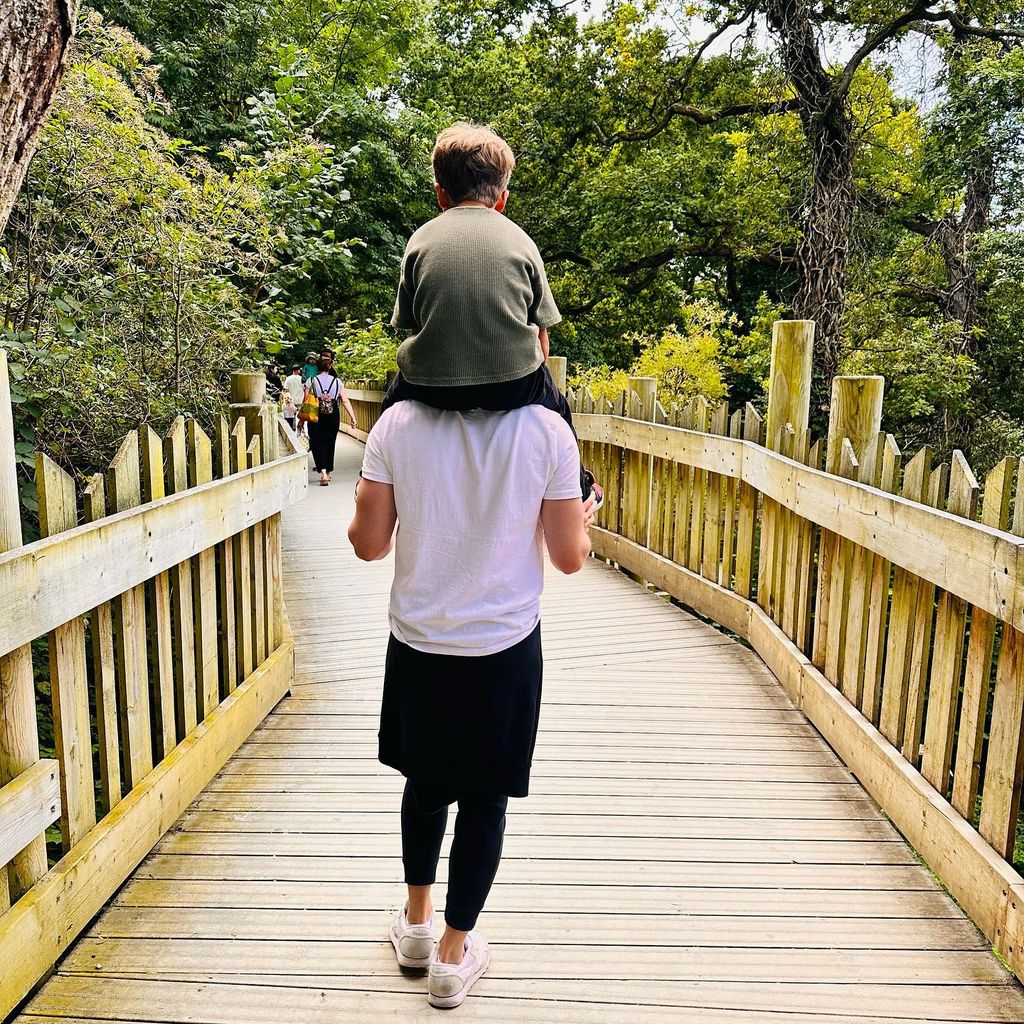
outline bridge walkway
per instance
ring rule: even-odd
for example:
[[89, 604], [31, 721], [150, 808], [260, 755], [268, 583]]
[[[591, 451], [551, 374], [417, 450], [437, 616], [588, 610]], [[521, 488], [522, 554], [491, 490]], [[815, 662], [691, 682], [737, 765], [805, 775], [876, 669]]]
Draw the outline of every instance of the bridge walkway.
[[[480, 925], [493, 944], [493, 967], [458, 1014], [463, 1022], [763, 1022], [795, 1024], [1024, 1020], [1021, 988], [751, 651], [596, 560], [571, 579], [550, 572], [544, 603], [545, 703], [530, 798], [511, 804], [503, 863]], [[284, 516], [287, 605], [297, 650], [297, 685], [157, 846], [18, 1017], [20, 1024], [151, 1022], [190, 1024], [325, 1024], [438, 1019], [425, 1002], [423, 978], [399, 974], [385, 935], [402, 897], [398, 806], [402, 780], [376, 762], [376, 729], [391, 565], [357, 563], [344, 538], [361, 449], [342, 437], [334, 486], [311, 489], [307, 500]]]

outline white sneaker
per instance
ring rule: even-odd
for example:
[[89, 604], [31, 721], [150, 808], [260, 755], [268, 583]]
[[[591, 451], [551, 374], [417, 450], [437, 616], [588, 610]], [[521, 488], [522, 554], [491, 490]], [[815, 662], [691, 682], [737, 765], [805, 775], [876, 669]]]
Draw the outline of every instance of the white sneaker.
[[394, 947], [399, 965], [404, 967], [425, 969], [429, 967], [436, 948], [436, 941], [434, 933], [434, 913], [426, 924], [410, 924], [406, 917], [407, 907], [403, 907], [390, 926], [389, 937]]
[[478, 931], [469, 931], [462, 963], [456, 965], [438, 962], [436, 950], [429, 965], [428, 984], [428, 1001], [431, 1006], [442, 1008], [452, 1008], [460, 1005], [468, 994], [470, 989], [488, 968], [490, 957], [488, 943]]

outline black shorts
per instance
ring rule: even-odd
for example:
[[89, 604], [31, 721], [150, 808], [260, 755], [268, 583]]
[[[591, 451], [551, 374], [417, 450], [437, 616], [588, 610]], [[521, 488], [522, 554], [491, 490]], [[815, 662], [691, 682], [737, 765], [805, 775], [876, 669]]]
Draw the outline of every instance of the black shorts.
[[379, 761], [400, 771], [417, 786], [447, 791], [524, 797], [528, 794], [530, 769], [537, 735], [542, 689], [541, 631], [539, 623], [529, 636], [504, 651], [480, 657], [433, 654], [416, 651], [391, 635], [387, 654], [379, 736]]

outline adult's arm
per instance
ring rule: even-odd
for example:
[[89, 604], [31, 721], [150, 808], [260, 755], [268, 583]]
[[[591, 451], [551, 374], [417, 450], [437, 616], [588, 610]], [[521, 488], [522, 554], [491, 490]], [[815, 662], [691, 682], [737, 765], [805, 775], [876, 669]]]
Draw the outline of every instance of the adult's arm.
[[356, 512], [348, 529], [348, 537], [358, 558], [365, 561], [373, 561], [385, 558], [392, 548], [394, 530], [397, 522], [397, 512], [392, 485], [361, 478], [357, 481], [356, 496]]
[[543, 357], [547, 360], [550, 354], [550, 345], [548, 333], [546, 327], [540, 327], [538, 333], [538, 338]]
[[343, 385], [341, 385], [341, 401], [349, 418], [351, 424], [354, 428], [357, 422], [355, 415], [346, 391]]
[[541, 522], [550, 559], [555, 568], [566, 574], [576, 573], [583, 566], [591, 550], [591, 546], [587, 528], [593, 520], [593, 496], [584, 504], [580, 498], [562, 499], [547, 499], [542, 502]]

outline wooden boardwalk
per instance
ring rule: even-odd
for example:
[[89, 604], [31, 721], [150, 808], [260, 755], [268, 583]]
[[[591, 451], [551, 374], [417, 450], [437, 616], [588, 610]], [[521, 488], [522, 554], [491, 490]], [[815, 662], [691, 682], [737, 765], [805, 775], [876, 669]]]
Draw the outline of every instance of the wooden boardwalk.
[[[1017, 984], [751, 652], [601, 564], [593, 563], [575, 578], [550, 573], [544, 611], [545, 701], [530, 798], [511, 803], [504, 860], [480, 925], [494, 947], [492, 969], [457, 1014], [465, 1022], [642, 1022], [880, 1024], [884, 1021], [1024, 1021], [1024, 996]], [[360, 446], [343, 438], [334, 486], [317, 489], [284, 519], [287, 603], [298, 654], [297, 687], [138, 869], [17, 1020], [24, 1023], [116, 1021], [210, 1024], [337, 1024], [438, 1019], [425, 1002], [425, 980], [398, 973], [385, 931], [402, 898], [398, 809], [402, 780], [376, 762], [376, 732], [391, 564], [358, 564], [344, 540]], [[436, 902], [443, 907], [444, 863]]]

